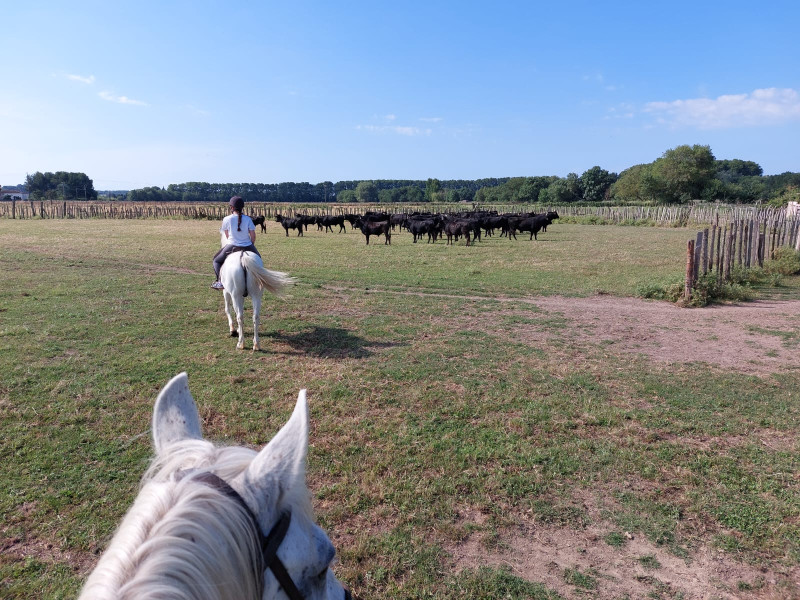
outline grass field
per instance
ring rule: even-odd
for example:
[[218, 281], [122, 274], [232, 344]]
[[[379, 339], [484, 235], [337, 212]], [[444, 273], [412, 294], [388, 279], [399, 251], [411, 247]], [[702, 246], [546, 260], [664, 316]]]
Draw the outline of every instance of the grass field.
[[[502, 598], [613, 597], [612, 588], [633, 597], [692, 598], [668, 573], [699, 569], [710, 554], [731, 568], [732, 578], [712, 582], [719, 597], [800, 594], [800, 472], [798, 370], [755, 376], [695, 362], [670, 367], [641, 355], [617, 353], [600, 339], [576, 341], [571, 320], [527, 301], [533, 296], [632, 296], [641, 284], [679, 280], [689, 230], [556, 224], [536, 242], [488, 239], [474, 247], [413, 244], [408, 233], [365, 246], [361, 233], [285, 236], [275, 223], [256, 241], [268, 267], [292, 273], [300, 282], [283, 301], [266, 296], [262, 314], [262, 353], [237, 352], [227, 330], [220, 294], [209, 289], [219, 224], [208, 221], [0, 221], [4, 283], [0, 296], [0, 429], [1, 596], [11, 598], [72, 598], [132, 500], [151, 452], [149, 427], [154, 396], [169, 377], [186, 370], [209, 437], [236, 445], [264, 445], [289, 416], [299, 387], [309, 389], [312, 425], [308, 471], [317, 517], [338, 548], [337, 576], [363, 598]], [[584, 552], [552, 560], [541, 577], [528, 577], [511, 557], [542, 534], [579, 540]], [[632, 562], [631, 574], [620, 575], [583, 559], [598, 552]], [[774, 332], [791, 348], [799, 342], [794, 323]], [[798, 281], [790, 280], [781, 298], [798, 299]]]

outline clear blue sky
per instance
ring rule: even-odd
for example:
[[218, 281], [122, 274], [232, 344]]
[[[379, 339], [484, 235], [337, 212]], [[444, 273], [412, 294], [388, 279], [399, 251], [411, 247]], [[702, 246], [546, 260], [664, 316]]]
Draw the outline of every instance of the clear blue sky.
[[579, 174], [596, 165], [613, 172], [654, 160], [679, 144], [708, 144], [717, 158], [755, 160], [769, 174], [800, 170], [800, 3], [792, 0], [758, 2], [520, 2], [425, 1], [385, 2], [157, 1], [2, 1], [3, 30], [0, 63], [0, 185], [18, 184], [35, 171], [80, 171], [92, 178], [97, 189], [125, 189], [190, 181], [227, 182], [337, 181], [347, 179], [442, 179]]

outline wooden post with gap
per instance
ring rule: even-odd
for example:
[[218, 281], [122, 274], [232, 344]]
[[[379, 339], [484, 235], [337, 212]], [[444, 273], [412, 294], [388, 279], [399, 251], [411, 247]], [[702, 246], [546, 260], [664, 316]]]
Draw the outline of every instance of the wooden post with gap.
[[689, 301], [691, 297], [691, 292], [693, 287], [694, 281], [695, 266], [694, 262], [695, 254], [695, 240], [688, 240], [687, 249], [686, 280], [685, 278], [684, 300]]

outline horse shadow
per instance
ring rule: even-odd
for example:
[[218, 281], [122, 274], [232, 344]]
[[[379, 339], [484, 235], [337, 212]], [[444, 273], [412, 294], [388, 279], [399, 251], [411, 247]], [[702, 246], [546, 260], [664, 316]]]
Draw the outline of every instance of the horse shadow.
[[360, 359], [367, 358], [373, 355], [376, 349], [389, 348], [399, 345], [398, 343], [367, 340], [341, 328], [315, 326], [310, 329], [294, 333], [287, 334], [277, 331], [262, 334], [262, 337], [267, 337], [290, 346], [296, 354], [301, 354], [323, 358], [355, 358]]

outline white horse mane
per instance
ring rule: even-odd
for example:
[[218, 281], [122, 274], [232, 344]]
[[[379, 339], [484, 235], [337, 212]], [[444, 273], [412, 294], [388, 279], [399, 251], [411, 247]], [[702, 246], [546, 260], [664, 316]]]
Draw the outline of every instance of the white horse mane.
[[[305, 439], [299, 456], [289, 457], [288, 471], [272, 463], [284, 460], [285, 456], [273, 456], [272, 443], [260, 452], [241, 447], [218, 447], [200, 438], [199, 419], [187, 386], [168, 398], [170, 404], [160, 407], [161, 399], [176, 380], [185, 386], [185, 374], [173, 379], [159, 397], [154, 418], [154, 439], [157, 453], [143, 477], [139, 494], [82, 591], [81, 599], [226, 600], [256, 600], [266, 596], [261, 541], [257, 527], [262, 529], [283, 511], [290, 511], [300, 533], [314, 528], [310, 497], [304, 482]], [[303, 392], [291, 420], [274, 439], [278, 450], [306, 424], [295, 425], [285, 433], [305, 407], [305, 397]], [[199, 478], [210, 471], [233, 488], [248, 506]], [[343, 589], [331, 572], [324, 596], [317, 594], [313, 597], [344, 596]], [[313, 572], [327, 568], [328, 562], [316, 568], [313, 555], [308, 561]], [[264, 468], [270, 468], [266, 482], [258, 479]], [[183, 412], [191, 404], [194, 414]], [[291, 447], [280, 453], [292, 454]]]

